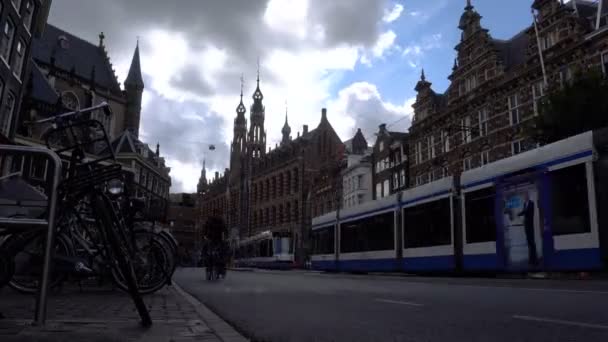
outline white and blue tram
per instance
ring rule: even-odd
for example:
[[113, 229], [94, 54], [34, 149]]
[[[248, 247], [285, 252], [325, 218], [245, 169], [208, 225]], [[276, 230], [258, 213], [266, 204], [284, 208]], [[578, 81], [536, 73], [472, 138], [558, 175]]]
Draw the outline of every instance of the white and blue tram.
[[240, 267], [252, 267], [274, 269], [285, 269], [293, 267], [294, 258], [292, 241], [290, 232], [277, 232], [265, 231], [243, 240], [239, 242], [235, 251], [235, 266]]
[[[312, 267], [321, 270], [346, 271], [385, 271], [428, 272], [462, 270], [471, 271], [593, 270], [605, 267], [608, 241], [607, 214], [597, 208], [607, 208], [608, 154], [594, 142], [594, 133], [588, 132], [462, 173], [458, 178], [449, 177], [356, 207], [314, 218], [312, 226]], [[524, 207], [533, 211], [533, 227], [526, 228], [523, 215]]]

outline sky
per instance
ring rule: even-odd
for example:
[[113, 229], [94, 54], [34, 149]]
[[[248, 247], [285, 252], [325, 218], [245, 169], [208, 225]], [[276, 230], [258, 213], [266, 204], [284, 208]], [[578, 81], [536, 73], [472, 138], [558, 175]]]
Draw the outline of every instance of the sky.
[[[208, 176], [229, 166], [229, 146], [240, 93], [241, 74], [244, 80], [244, 101], [249, 113], [259, 60], [260, 87], [264, 95], [268, 148], [279, 142], [286, 113], [294, 139], [306, 123], [312, 129], [319, 124], [322, 108], [327, 108], [330, 122], [342, 140], [350, 139], [360, 127], [371, 145], [379, 124], [387, 123], [391, 131], [406, 131], [410, 125], [415, 97], [414, 89], [422, 68], [435, 91], [443, 92], [449, 84], [448, 78], [457, 52], [453, 49], [460, 40], [459, 19], [466, 4], [465, 0], [147, 0], [53, 0], [48, 22], [97, 45], [99, 32], [105, 33], [105, 44], [119, 80], [124, 82], [138, 38], [145, 85], [140, 133], [142, 140], [153, 146], [159, 141], [162, 155], [171, 169], [172, 185], [171, 192], [195, 192], [204, 159]], [[482, 24], [494, 38], [508, 39], [531, 24], [530, 0], [472, 0], [472, 4], [483, 17]], [[211, 143], [217, 148], [212, 151], [208, 148]]]

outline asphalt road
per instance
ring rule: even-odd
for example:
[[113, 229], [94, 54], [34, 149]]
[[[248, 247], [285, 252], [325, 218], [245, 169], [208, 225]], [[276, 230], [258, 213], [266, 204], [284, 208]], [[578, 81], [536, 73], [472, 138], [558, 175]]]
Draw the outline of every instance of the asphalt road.
[[295, 341], [476, 341], [569, 341], [608, 341], [608, 282], [597, 281], [520, 280], [402, 277], [339, 275], [294, 271], [229, 272], [227, 279], [209, 283], [203, 279], [203, 269], [180, 269], [174, 276], [178, 284], [254, 341], [290, 342]]

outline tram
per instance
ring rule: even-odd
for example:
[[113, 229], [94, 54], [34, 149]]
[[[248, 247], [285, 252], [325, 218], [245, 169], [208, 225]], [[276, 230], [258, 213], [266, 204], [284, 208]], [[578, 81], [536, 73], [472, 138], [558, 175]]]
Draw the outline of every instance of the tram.
[[608, 142], [607, 133], [603, 132], [588, 132], [464, 172], [457, 177], [449, 177], [351, 208], [314, 218], [312, 224], [312, 267], [319, 270], [336, 271], [444, 272], [457, 271], [503, 271], [508, 272], [594, 270], [605, 268], [608, 260]]
[[274, 269], [287, 269], [293, 267], [294, 256], [291, 235], [289, 232], [277, 232], [265, 231], [238, 242], [235, 254], [235, 267], [250, 267]]

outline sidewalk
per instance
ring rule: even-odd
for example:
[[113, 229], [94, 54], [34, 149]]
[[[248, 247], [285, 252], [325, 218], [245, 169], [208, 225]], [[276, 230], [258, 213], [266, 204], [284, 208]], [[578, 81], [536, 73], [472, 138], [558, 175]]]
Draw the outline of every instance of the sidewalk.
[[143, 329], [139, 324], [139, 317], [129, 297], [124, 292], [110, 288], [84, 287], [81, 292], [77, 287], [70, 286], [59, 291], [53, 291], [49, 299], [47, 323], [45, 327], [36, 327], [31, 325], [35, 303], [34, 297], [20, 294], [9, 288], [0, 289], [0, 312], [4, 315], [4, 319], [0, 319], [0, 341], [6, 342], [21, 341], [75, 341], [114, 341], [119, 342], [144, 341], [157, 342], [216, 341], [233, 342], [246, 340], [192, 297], [186, 294], [177, 286], [165, 288], [152, 295], [145, 296], [144, 300], [148, 306], [153, 320], [153, 327]]

